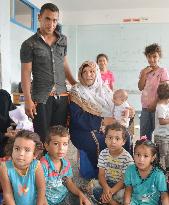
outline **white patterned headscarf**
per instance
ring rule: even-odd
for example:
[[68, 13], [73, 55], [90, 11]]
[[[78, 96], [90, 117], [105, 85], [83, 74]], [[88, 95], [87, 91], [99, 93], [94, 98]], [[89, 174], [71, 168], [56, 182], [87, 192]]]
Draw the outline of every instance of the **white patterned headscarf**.
[[[98, 65], [95, 62], [91, 61], [85, 61], [81, 66], [79, 69], [78, 75], [79, 83], [73, 86], [70, 92], [70, 99], [77, 104], [84, 110], [92, 114], [103, 117], [112, 117], [113, 101], [112, 102], [113, 95], [112, 91], [105, 85], [103, 83]], [[96, 69], [96, 76], [95, 81], [92, 86], [87, 86], [84, 81], [82, 77], [82, 73], [83, 69], [88, 66]]]

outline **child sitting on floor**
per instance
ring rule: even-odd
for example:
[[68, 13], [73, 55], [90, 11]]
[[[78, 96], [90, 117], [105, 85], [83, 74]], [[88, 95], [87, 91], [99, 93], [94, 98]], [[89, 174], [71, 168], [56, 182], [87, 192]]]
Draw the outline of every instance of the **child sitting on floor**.
[[125, 172], [125, 171], [129, 164], [133, 163], [133, 160], [130, 154], [122, 147], [125, 143], [126, 140], [125, 135], [125, 131], [126, 131], [125, 127], [120, 124], [120, 123], [117, 122], [113, 124], [106, 126], [105, 133], [105, 140], [107, 147], [106, 149], [102, 150], [99, 156], [98, 162], [99, 172], [99, 177], [98, 175], [100, 186], [102, 187], [98, 187], [94, 188], [93, 192], [94, 198], [97, 202], [102, 203], [104, 203], [112, 205], [117, 205], [123, 201], [123, 198], [124, 190], [122, 190], [124, 186], [123, 183], [123, 176]]
[[133, 205], [137, 204], [144, 205], [158, 205], [160, 204], [160, 200], [161, 198], [162, 205], [167, 205], [169, 204], [169, 200], [167, 190], [167, 186], [166, 179], [165, 175], [163, 171], [160, 167], [158, 163], [157, 156], [157, 149], [154, 143], [153, 143], [145, 138], [141, 138], [141, 140], [136, 141], [136, 144], [134, 150], [134, 158], [135, 164], [129, 166], [126, 171], [125, 174], [124, 180], [126, 188], [125, 189], [124, 205]]
[[5, 204], [16, 205], [40, 205], [44, 204], [45, 198], [45, 181], [44, 177], [43, 170], [39, 161], [35, 159], [37, 154], [38, 149], [41, 144], [39, 136], [37, 134], [30, 131], [23, 130], [18, 132], [14, 139], [12, 154], [12, 159], [5, 162], [1, 162], [0, 171], [0, 181], [2, 186], [3, 192], [3, 196]]
[[42, 165], [43, 167], [46, 180], [46, 201], [45, 205], [58, 205], [56, 204], [62, 205], [60, 204], [65, 205], [70, 204], [77, 205], [81, 204], [86, 205], [91, 205], [90, 201], [87, 198], [72, 181], [72, 169], [70, 163], [65, 157], [67, 151], [70, 138], [69, 134], [67, 130], [67, 129], [60, 125], [57, 126], [54, 126], [50, 129], [49, 134], [46, 139], [45, 146], [45, 147], [48, 152], [41, 160]]

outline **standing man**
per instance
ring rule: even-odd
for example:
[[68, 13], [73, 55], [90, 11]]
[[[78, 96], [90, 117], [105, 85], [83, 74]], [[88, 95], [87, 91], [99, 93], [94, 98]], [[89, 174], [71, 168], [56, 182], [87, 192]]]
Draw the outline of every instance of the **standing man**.
[[[25, 111], [28, 116], [33, 119], [34, 131], [38, 133], [41, 137], [43, 143], [47, 134], [47, 133], [50, 126], [59, 124], [65, 126], [66, 124], [67, 111], [68, 97], [66, 90], [66, 86], [65, 79], [67, 78], [72, 85], [76, 83], [71, 73], [67, 60], [67, 40], [65, 36], [56, 31], [56, 27], [58, 23], [59, 15], [59, 10], [56, 5], [51, 3], [47, 3], [42, 6], [38, 18], [40, 26], [36, 34], [35, 34], [25, 41], [23, 43], [21, 47], [20, 54], [21, 62], [22, 66], [21, 71], [21, 79], [22, 87], [25, 99]], [[33, 77], [32, 86], [31, 85], [31, 72]]]

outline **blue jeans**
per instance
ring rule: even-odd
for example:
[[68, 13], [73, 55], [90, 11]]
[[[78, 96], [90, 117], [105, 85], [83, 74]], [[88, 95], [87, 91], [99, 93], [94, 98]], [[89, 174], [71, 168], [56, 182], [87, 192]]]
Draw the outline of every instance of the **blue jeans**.
[[0, 194], [0, 205], [2, 202], [3, 198], [3, 194], [1, 192]]
[[132, 148], [131, 135], [127, 129], [126, 130], [125, 136], [126, 140], [126, 141], [123, 147], [124, 147], [124, 149], [130, 153], [132, 156], [132, 150], [131, 146]]
[[142, 136], [146, 135], [148, 139], [148, 140], [152, 140], [152, 134], [155, 128], [155, 112], [149, 112], [146, 108], [142, 108], [140, 120], [140, 136]]

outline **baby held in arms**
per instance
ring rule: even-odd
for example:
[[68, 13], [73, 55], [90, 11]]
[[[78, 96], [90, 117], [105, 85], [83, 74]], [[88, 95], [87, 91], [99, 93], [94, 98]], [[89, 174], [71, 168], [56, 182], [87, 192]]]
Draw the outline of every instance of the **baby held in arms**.
[[127, 101], [128, 97], [128, 93], [123, 89], [119, 89], [115, 91], [113, 95], [113, 100], [114, 104], [113, 111], [113, 115], [114, 119], [127, 128], [129, 127], [130, 116], [129, 109], [130, 111], [130, 106], [128, 102]]

